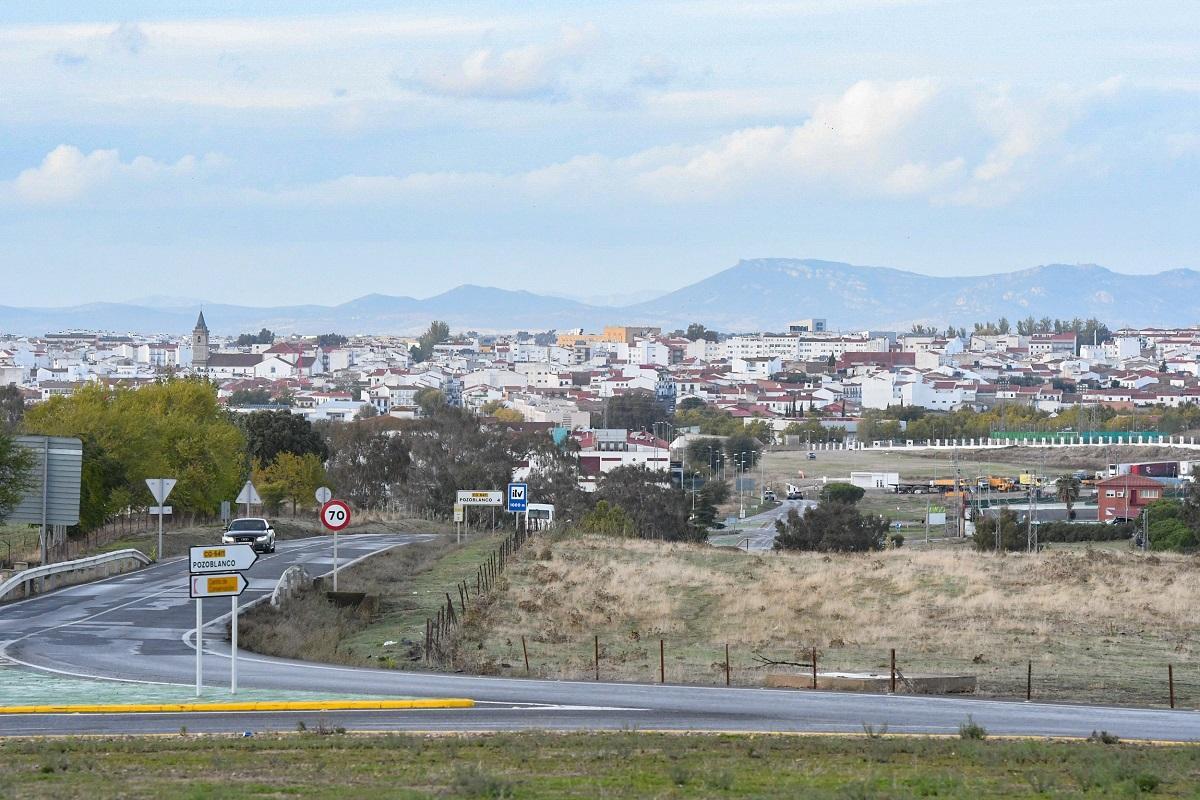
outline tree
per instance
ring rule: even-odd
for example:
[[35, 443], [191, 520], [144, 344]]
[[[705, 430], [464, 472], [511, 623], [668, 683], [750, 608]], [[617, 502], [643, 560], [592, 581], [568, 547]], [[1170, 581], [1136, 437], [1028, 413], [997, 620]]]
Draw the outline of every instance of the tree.
[[428, 360], [432, 355], [434, 347], [449, 340], [449, 326], [444, 321], [433, 321], [426, 332], [419, 337], [417, 345], [412, 348], [411, 353], [414, 362], [420, 362]]
[[24, 397], [19, 387], [14, 384], [9, 384], [0, 388], [0, 433], [15, 430], [20, 424], [25, 411]]
[[233, 391], [227, 400], [228, 406], [237, 407], [251, 405], [266, 405], [271, 403], [272, 399], [271, 395], [268, 389], [264, 388], [257, 388], [255, 389], [241, 389]]
[[822, 501], [817, 506], [806, 509], [803, 515], [791, 508], [785, 520], [776, 520], [775, 549], [788, 549], [845, 552], [859, 552], [883, 549], [890, 524], [889, 520], [881, 516], [861, 513], [852, 505], [833, 501]]
[[622, 428], [632, 430], [653, 430], [655, 423], [670, 421], [670, 416], [652, 393], [644, 391], [631, 391], [605, 400], [604, 425], [609, 428]]
[[30, 487], [31, 471], [35, 460], [33, 454], [27, 449], [15, 443], [12, 438], [0, 432], [0, 523], [21, 500], [25, 491]]
[[865, 494], [864, 488], [843, 482], [832, 482], [823, 486], [819, 494], [819, 499], [824, 502], [832, 502], [852, 505], [860, 501]]
[[260, 344], [272, 344], [274, 341], [274, 333], [265, 327], [257, 334], [241, 333], [236, 341], [236, 346], [241, 347], [245, 347]]
[[252, 412], [239, 418], [246, 437], [246, 452], [251, 460], [269, 467], [282, 452], [300, 456], [313, 453], [322, 462], [329, 457], [328, 448], [324, 440], [314, 429], [307, 419], [282, 410]]
[[1003, 508], [998, 515], [985, 514], [975, 520], [974, 544], [978, 551], [995, 551], [999, 542], [999, 549], [1003, 551], [1022, 551], [1028, 547], [1026, 526], [1022, 525], [1015, 512], [1008, 508]]
[[427, 416], [434, 414], [439, 409], [446, 406], [446, 399], [444, 393], [439, 389], [432, 387], [426, 387], [417, 391], [414, 396], [414, 400], [423, 413]]
[[331, 332], [319, 335], [317, 338], [317, 345], [323, 349], [339, 348], [345, 346], [349, 341], [346, 336]]
[[832, 369], [836, 367], [837, 361], [835, 355], [831, 353], [828, 357], [826, 364], [827, 368]]
[[1071, 474], [1064, 474], [1055, 481], [1056, 493], [1057, 499], [1065, 504], [1069, 519], [1075, 519], [1075, 513], [1073, 509], [1074, 502], [1079, 498], [1081, 485], [1080, 479]]
[[682, 490], [670, 487], [667, 473], [639, 465], [619, 467], [602, 475], [597, 493], [597, 500], [603, 500], [622, 509], [629, 516], [633, 530], [639, 538], [673, 541], [698, 541], [704, 538], [704, 531], [690, 520], [691, 501]]
[[694, 468], [704, 464], [705, 473], [710, 475], [715, 474], [722, 457], [723, 445], [720, 439], [713, 437], [700, 437], [689, 441], [686, 448], [687, 462]]
[[497, 410], [493, 415], [497, 421], [507, 423], [518, 423], [524, 421], [524, 415], [519, 411], [505, 407]]
[[712, 342], [717, 342], [719, 338], [719, 334], [715, 331], [707, 329], [703, 324], [697, 323], [691, 323], [686, 330], [684, 337], [692, 341], [701, 340]]
[[254, 472], [254, 482], [264, 500], [273, 505], [277, 504], [279, 500], [287, 500], [291, 502], [294, 516], [300, 503], [307, 504], [313, 500], [316, 489], [328, 481], [321, 459], [311, 452], [300, 456], [290, 452], [281, 452], [270, 465], [264, 466], [261, 462], [257, 462]]
[[84, 463], [102, 453], [119, 464], [119, 485], [88, 501], [101, 504], [80, 511], [92, 519], [101, 518], [127, 506], [146, 506], [152, 501], [144, 482], [146, 477], [171, 476], [179, 481], [170, 499], [178, 515], [186, 512], [216, 514], [221, 501], [235, 496], [246, 473], [245, 436], [217, 403], [216, 387], [202, 379], [170, 379], [136, 389], [95, 384], [83, 386], [69, 397], [56, 397], [29, 409], [22, 426], [29, 433], [77, 437], [92, 444], [92, 451], [85, 446]]
[[762, 444], [756, 437], [744, 432], [738, 432], [727, 437], [724, 443], [725, 452], [731, 465], [740, 465], [741, 469], [745, 469], [756, 463], [762, 448]]
[[617, 536], [629, 536], [633, 529], [630, 519], [620, 507], [612, 505], [606, 500], [599, 500], [594, 508], [583, 516], [579, 526], [581, 530], [588, 533]]
[[677, 413], [681, 411], [690, 411], [703, 408], [707, 405], [703, 400], [697, 397], [687, 397], [678, 403], [676, 407]]
[[361, 508], [379, 507], [389, 500], [403, 497], [411, 463], [410, 440], [399, 432], [402, 421], [388, 417], [378, 417], [371, 419], [358, 419], [345, 423], [320, 423], [319, 431], [323, 435], [331, 454], [327, 463], [329, 479], [339, 490], [339, 494], [354, 506]]

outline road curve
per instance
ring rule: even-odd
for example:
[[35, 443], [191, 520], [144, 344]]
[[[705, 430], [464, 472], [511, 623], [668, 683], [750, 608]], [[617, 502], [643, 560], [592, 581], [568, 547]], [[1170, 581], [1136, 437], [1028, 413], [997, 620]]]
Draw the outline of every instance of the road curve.
[[[1082, 736], [1103, 729], [1127, 739], [1200, 741], [1200, 714], [1192, 712], [918, 696], [890, 696], [807, 691], [499, 678], [358, 668], [275, 659], [241, 651], [238, 658], [240, 687], [396, 696], [473, 698], [478, 705], [471, 710], [372, 711], [0, 715], [0, 735], [176, 732], [182, 725], [195, 732], [295, 730], [297, 720], [319, 721], [353, 730], [474, 731], [537, 729], [629, 729], [738, 731], [862, 732], [864, 725], [910, 733], [954, 733], [969, 715], [995, 735]], [[109, 580], [69, 588], [0, 608], [0, 656], [35, 669], [97, 679], [191, 685], [194, 678], [194, 606], [187, 596], [184, 560], [177, 559]], [[328, 537], [280, 542], [278, 554], [262, 558], [249, 572], [250, 584], [244, 602], [268, 594], [285, 567], [299, 563], [320, 574], [332, 566]], [[205, 680], [211, 694], [228, 685], [229, 646], [222, 638], [228, 602], [206, 601]], [[342, 537], [343, 560], [422, 540], [420, 535], [364, 534]]]

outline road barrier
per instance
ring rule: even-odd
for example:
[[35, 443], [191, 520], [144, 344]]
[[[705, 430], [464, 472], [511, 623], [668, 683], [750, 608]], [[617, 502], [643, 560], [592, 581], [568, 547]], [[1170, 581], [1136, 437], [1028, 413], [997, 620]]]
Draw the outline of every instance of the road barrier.
[[151, 564], [152, 560], [137, 549], [124, 549], [84, 558], [33, 567], [17, 573], [0, 583], [0, 602], [15, 591], [21, 589], [21, 597], [28, 596], [34, 591], [32, 582], [38, 580], [39, 586], [38, 591], [46, 591], [66, 585], [80, 583], [99, 577], [106, 577], [116, 572], [119, 565], [134, 563], [139, 567]]

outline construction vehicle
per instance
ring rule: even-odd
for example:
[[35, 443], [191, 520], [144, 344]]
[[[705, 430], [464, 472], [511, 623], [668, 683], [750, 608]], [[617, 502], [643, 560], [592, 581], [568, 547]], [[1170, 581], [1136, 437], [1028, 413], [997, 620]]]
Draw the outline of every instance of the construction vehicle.
[[1012, 478], [1000, 476], [981, 476], [977, 482], [977, 488], [984, 490], [989, 490], [1003, 492], [1010, 492], [1016, 490], [1016, 483]]
[[963, 491], [969, 490], [970, 486], [969, 480], [961, 478], [938, 478], [930, 481], [929, 485], [933, 491], [940, 492], [944, 494], [948, 492]]

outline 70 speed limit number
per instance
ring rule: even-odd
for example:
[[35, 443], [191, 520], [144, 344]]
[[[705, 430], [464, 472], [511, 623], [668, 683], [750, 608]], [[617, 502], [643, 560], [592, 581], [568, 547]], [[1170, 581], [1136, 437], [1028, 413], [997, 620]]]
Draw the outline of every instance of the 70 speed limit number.
[[331, 531], [340, 531], [349, 525], [351, 517], [351, 510], [347, 503], [341, 500], [334, 499], [324, 504], [321, 509], [320, 516], [322, 524]]

